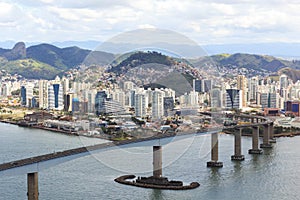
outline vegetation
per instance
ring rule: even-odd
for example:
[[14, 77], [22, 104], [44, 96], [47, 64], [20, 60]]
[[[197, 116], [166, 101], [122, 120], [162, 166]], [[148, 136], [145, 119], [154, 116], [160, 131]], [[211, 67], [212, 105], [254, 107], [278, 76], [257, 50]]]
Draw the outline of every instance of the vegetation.
[[134, 123], [140, 126], [144, 125], [145, 123], [145, 121], [141, 120], [137, 119], [139, 118], [133, 117], [131, 118]]
[[11, 92], [12, 95], [15, 96], [19, 96], [20, 94], [20, 89], [18, 89], [16, 90]]
[[282, 68], [284, 69], [280, 69], [278, 73], [281, 74], [285, 74], [295, 82], [298, 80], [300, 80], [300, 71], [299, 69], [287, 68]]
[[21, 60], [10, 61], [2, 64], [0, 67], [1, 70], [5, 70], [11, 74], [18, 74], [30, 79], [31, 78], [51, 79], [54, 78], [57, 73], [57, 69], [50, 65], [31, 59], [19, 59]]
[[205, 64], [214, 64], [218, 66], [228, 66], [228, 67], [232, 66], [240, 68], [244, 68], [251, 69], [259, 71], [266, 70], [273, 72], [277, 72], [278, 70], [286, 67], [293, 68], [300, 68], [300, 62], [296, 61], [290, 61], [277, 58], [271, 56], [261, 55], [249, 54], [237, 53], [232, 55], [228, 54], [222, 54], [204, 57], [204, 58], [197, 59], [192, 61], [195, 65], [202, 66]]
[[288, 133], [299, 132], [300, 130], [300, 128], [296, 127], [289, 127], [275, 126], [274, 129], [274, 134]]
[[[93, 51], [82, 49], [75, 47], [59, 48], [53, 45], [47, 44], [41, 44], [25, 48], [25, 44], [21, 42], [16, 44], [13, 49], [0, 49], [0, 70], [4, 69], [9, 73], [17, 73], [26, 78], [47, 79], [51, 79], [57, 75], [82, 64], [89, 65], [87, 66], [93, 65], [114, 64], [110, 71], [119, 74], [125, 73], [130, 69], [141, 65], [154, 63], [158, 65], [170, 66], [182, 60], [170, 57], [154, 51], [142, 52], [143, 51], [129, 53], [121, 56], [115, 59], [116, 56], [110, 53], [97, 51]], [[268, 71], [276, 73], [280, 70], [279, 74], [285, 73], [294, 81], [300, 78], [300, 65], [300, 61], [295, 60], [291, 61], [264, 55], [244, 54], [240, 53], [232, 54], [223, 53], [218, 55], [208, 56], [196, 59], [188, 60], [195, 66], [202, 66], [205, 71], [205, 66], [209, 66], [214, 65], [219, 66], [250, 69], [259, 72]], [[191, 77], [185, 77], [190, 84]]]
[[60, 70], [66, 70], [71, 67], [76, 66], [83, 62], [84, 58], [88, 55], [89, 51], [88, 51], [83, 50], [79, 51], [79, 48], [75, 47], [65, 48], [67, 49], [61, 49], [55, 46], [47, 44], [41, 44], [39, 45], [33, 46], [28, 48], [27, 51], [27, 57], [35, 59], [52, 66]]
[[261, 70], [276, 71], [281, 68], [285, 67], [291, 64], [290, 62], [279, 59], [274, 57], [268, 56], [257, 55], [249, 54], [244, 54], [238, 53], [228, 56], [221, 56], [219, 55], [213, 56], [213, 59], [217, 61], [219, 64], [224, 66], [228, 65], [247, 68], [250, 69]]
[[133, 68], [134, 68], [141, 65], [146, 64], [152, 63], [165, 65], [167, 66], [171, 66], [174, 62], [171, 58], [160, 53], [153, 51], [152, 52], [148, 51], [149, 52], [137, 52], [133, 54], [132, 54], [124, 60], [112, 68], [111, 71], [117, 74], [126, 73], [128, 69]]
[[65, 71], [78, 66], [81, 64], [108, 64], [114, 59], [114, 55], [109, 53], [97, 51], [93, 52], [75, 47], [59, 48], [53, 45], [47, 44], [41, 44], [29, 47], [24, 52], [25, 46], [24, 42], [19, 44], [15, 46], [12, 50], [2, 49], [0, 47], [0, 70], [4, 69], [9, 73], [17, 73], [22, 76], [29, 79], [33, 78], [38, 79], [51, 79], [57, 75], [62, 73]]

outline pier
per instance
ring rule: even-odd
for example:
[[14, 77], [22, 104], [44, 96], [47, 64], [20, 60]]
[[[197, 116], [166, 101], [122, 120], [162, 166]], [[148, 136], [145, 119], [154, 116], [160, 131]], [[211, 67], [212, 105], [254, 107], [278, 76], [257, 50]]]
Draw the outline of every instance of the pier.
[[219, 146], [218, 137], [218, 133], [216, 132], [211, 135], [211, 161], [207, 162], [207, 167], [223, 167], [223, 163], [218, 161], [218, 147], [219, 149], [218, 144]]
[[[82, 156], [88, 155], [90, 151], [97, 151], [112, 148], [119, 146], [124, 146], [135, 143], [146, 142], [153, 145], [153, 175], [150, 177], [141, 177], [132, 182], [126, 180], [136, 176], [132, 175], [126, 175], [115, 179], [117, 182], [129, 185], [132, 185], [140, 187], [144, 186], [149, 188], [172, 189], [192, 189], [197, 187], [201, 184], [194, 182], [184, 187], [181, 181], [170, 181], [165, 177], [163, 177], [162, 169], [163, 169], [162, 161], [163, 149], [163, 144], [160, 143], [163, 139], [175, 137], [180, 139], [180, 137], [185, 138], [196, 133], [170, 133], [168, 134], [161, 134], [147, 138], [127, 140], [125, 141], [109, 142], [97, 145], [72, 149], [60, 152], [56, 152], [29, 158], [14, 161], [7, 163], [0, 164], [0, 173], [18, 168], [27, 171], [27, 185], [28, 193], [27, 191], [28, 200], [37, 200], [39, 195], [38, 188], [38, 171], [36, 165], [43, 166], [43, 163], [51, 162], [53, 160], [57, 160], [66, 158], [73, 159]], [[262, 117], [243, 115], [235, 115], [235, 118], [239, 120], [251, 120], [252, 123], [225, 127], [219, 130], [214, 130], [206, 134], [211, 134], [211, 161], [207, 162], [207, 167], [223, 167], [223, 163], [219, 161], [219, 147], [218, 134], [223, 131], [234, 130], [234, 154], [230, 158], [235, 161], [240, 161], [244, 160], [244, 156], [241, 151], [241, 140], [242, 130], [245, 128], [252, 128], [252, 148], [247, 152], [250, 154], [260, 154], [264, 152], [259, 148], [259, 127], [263, 128], [263, 142], [260, 146], [260, 148], [272, 148], [271, 140], [273, 139], [273, 123]]]
[[260, 150], [258, 146], [259, 140], [259, 126], [253, 126], [252, 129], [252, 149], [249, 149], [248, 152], [250, 154], [262, 154], [263, 151], [261, 149]]
[[241, 138], [242, 128], [236, 128], [234, 131], [234, 155], [231, 156], [231, 160], [241, 161], [245, 159], [241, 152], [241, 144], [242, 146]]

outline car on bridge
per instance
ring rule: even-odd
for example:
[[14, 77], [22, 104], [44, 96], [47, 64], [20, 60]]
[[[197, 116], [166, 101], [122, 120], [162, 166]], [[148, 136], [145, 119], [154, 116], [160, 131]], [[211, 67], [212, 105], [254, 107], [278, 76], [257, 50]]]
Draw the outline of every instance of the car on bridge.
[[233, 126], [237, 125], [237, 121], [235, 120], [225, 120], [224, 122], [224, 126]]

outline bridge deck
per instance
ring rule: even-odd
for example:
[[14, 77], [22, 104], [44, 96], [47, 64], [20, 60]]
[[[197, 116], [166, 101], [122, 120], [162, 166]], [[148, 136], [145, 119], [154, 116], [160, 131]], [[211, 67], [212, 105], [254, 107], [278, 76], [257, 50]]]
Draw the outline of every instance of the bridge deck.
[[[117, 146], [127, 145], [130, 144], [137, 143], [154, 140], [172, 137], [178, 136], [176, 134], [172, 133], [168, 133], [166, 134], [161, 134], [147, 138], [136, 139], [120, 141], [108, 142], [100, 144], [83, 147], [76, 148], [67, 150], [64, 151], [51, 153], [33, 157], [18, 160], [9, 162], [7, 163], [0, 164], [0, 171], [4, 171], [9, 169], [16, 168], [24, 166], [51, 160], [65, 157], [83, 153], [88, 153], [88, 152], [97, 150], [106, 149]], [[196, 133], [182, 133], [178, 135], [191, 135]]]
[[[11, 169], [25, 166], [43, 162], [47, 161], [75, 155], [84, 153], [88, 154], [88, 152], [98, 150], [110, 148], [112, 147], [125, 145], [134, 143], [138, 143], [148, 141], [161, 139], [171, 137], [196, 134], [195, 132], [192, 132], [188, 133], [176, 133], [178, 134], [173, 133], [161, 134], [147, 138], [135, 139], [122, 141], [110, 142], [94, 145], [90, 146], [71, 149], [60, 152], [56, 152], [38, 156], [27, 158], [9, 162], [7, 163], [0, 164], [0, 171], [3, 171]], [[224, 130], [234, 129], [239, 128], [244, 128], [248, 127], [259, 126], [267, 124], [270, 124], [271, 122], [266, 120], [266, 121], [259, 123], [244, 124], [242, 125], [230, 126], [221, 128], [217, 128], [213, 130], [209, 130], [211, 131], [204, 134], [210, 134], [216, 132], [220, 132]]]

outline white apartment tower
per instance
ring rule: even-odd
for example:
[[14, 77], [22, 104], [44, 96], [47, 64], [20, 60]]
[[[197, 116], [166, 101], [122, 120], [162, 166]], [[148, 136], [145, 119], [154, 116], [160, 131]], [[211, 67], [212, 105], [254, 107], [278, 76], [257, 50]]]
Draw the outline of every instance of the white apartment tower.
[[237, 78], [237, 89], [239, 89], [241, 93], [241, 97], [242, 107], [246, 107], [247, 105], [247, 78], [243, 75], [238, 75]]
[[152, 117], [156, 119], [158, 119], [164, 116], [164, 92], [157, 89], [153, 91], [152, 96]]
[[42, 109], [47, 109], [48, 107], [48, 81], [46, 80], [39, 80], [39, 108]]
[[138, 117], [146, 117], [147, 114], [148, 100], [145, 93], [136, 93], [134, 97], [135, 116], [136, 115]]

